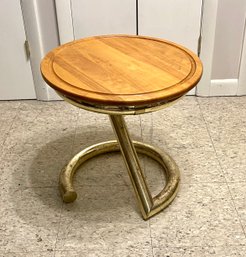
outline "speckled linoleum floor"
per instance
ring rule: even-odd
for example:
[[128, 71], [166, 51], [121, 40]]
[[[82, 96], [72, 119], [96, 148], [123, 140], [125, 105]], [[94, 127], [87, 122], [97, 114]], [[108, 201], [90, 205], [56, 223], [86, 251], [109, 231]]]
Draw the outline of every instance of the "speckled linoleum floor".
[[[177, 257], [184, 256], [201, 257], [214, 256], [223, 257], [246, 256], [246, 97], [210, 98], [186, 97], [171, 107], [151, 114], [126, 117], [133, 138], [153, 144], [169, 152], [180, 166], [182, 183], [177, 197], [171, 205], [161, 213], [148, 221], [143, 221], [138, 210], [131, 185], [120, 154], [111, 154], [98, 157], [86, 163], [78, 172], [75, 179], [75, 184], [79, 197], [73, 204], [62, 204], [57, 185], [59, 171], [74, 154], [84, 147], [97, 142], [114, 138], [107, 116], [83, 111], [64, 102], [12, 101], [0, 101], [0, 218], [0, 256], [13, 257], [36, 257], [40, 256], [55, 257], [93, 256], [108, 257], [142, 256], [147, 257]], [[158, 165], [146, 157], [141, 157], [141, 162], [144, 169], [152, 192], [157, 194], [164, 182], [164, 178]]]

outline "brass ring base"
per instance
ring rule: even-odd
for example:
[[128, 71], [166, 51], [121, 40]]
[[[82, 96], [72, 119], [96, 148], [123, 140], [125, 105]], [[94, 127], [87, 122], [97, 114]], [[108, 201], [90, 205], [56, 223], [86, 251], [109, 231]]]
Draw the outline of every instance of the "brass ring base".
[[[136, 176], [133, 174], [129, 174], [132, 182], [143, 217], [145, 220], [149, 218], [162, 210], [170, 204], [176, 196], [180, 178], [179, 170], [173, 159], [166, 153], [150, 145], [135, 141], [132, 141], [133, 145], [137, 153], [145, 154], [158, 162], [163, 168], [167, 181], [165, 186], [160, 193], [153, 197], [150, 194], [141, 170], [140, 170]], [[79, 166], [89, 159], [101, 154], [112, 152], [122, 151], [122, 148], [116, 140], [113, 140], [93, 145], [76, 154], [60, 173], [60, 179], [59, 183], [63, 201], [67, 203], [75, 201], [77, 197], [77, 194], [74, 189], [73, 184], [73, 178], [75, 173]], [[149, 196], [149, 199], [143, 199], [146, 193], [145, 190]], [[147, 201], [147, 204], [144, 202]]]

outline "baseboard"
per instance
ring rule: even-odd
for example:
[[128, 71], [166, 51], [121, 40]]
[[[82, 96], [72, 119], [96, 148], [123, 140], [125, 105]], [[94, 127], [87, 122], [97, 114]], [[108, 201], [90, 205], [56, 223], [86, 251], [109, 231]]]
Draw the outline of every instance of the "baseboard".
[[238, 79], [224, 79], [220, 80], [211, 80], [210, 92], [209, 96], [233, 96], [237, 95], [238, 83]]
[[196, 94], [196, 87], [192, 89], [185, 95], [187, 95], [191, 96]]
[[48, 99], [46, 100], [50, 101], [54, 101], [55, 99], [55, 101], [59, 100], [63, 100], [56, 92], [56, 91], [49, 87], [48, 90]]

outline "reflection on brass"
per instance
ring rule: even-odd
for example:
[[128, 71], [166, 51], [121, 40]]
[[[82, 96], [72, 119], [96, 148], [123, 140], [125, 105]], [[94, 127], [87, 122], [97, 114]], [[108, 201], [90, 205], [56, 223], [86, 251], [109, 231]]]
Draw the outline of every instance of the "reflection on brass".
[[181, 99], [183, 96], [180, 97], [169, 101], [162, 102], [162, 101], [147, 105], [143, 106], [109, 106], [94, 104], [88, 103], [84, 101], [74, 98], [70, 96], [66, 96], [57, 91], [56, 91], [58, 95], [66, 101], [73, 105], [86, 110], [94, 112], [112, 115], [136, 115], [148, 113], [160, 110], [168, 107], [172, 105]]

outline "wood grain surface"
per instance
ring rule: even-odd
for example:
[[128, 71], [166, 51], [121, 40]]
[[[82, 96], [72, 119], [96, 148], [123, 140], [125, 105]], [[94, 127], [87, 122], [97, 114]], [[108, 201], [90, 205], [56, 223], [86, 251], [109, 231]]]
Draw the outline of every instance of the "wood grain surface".
[[200, 59], [193, 53], [184, 47], [168, 41], [147, 37], [140, 36], [118, 35], [100, 36], [77, 40], [61, 46], [48, 53], [41, 63], [41, 71], [44, 79], [53, 88], [66, 96], [71, 97], [94, 104], [113, 105], [122, 105], [126, 106], [135, 105], [143, 105], [175, 99], [183, 95], [195, 86], [198, 82], [202, 74], [202, 65]]

